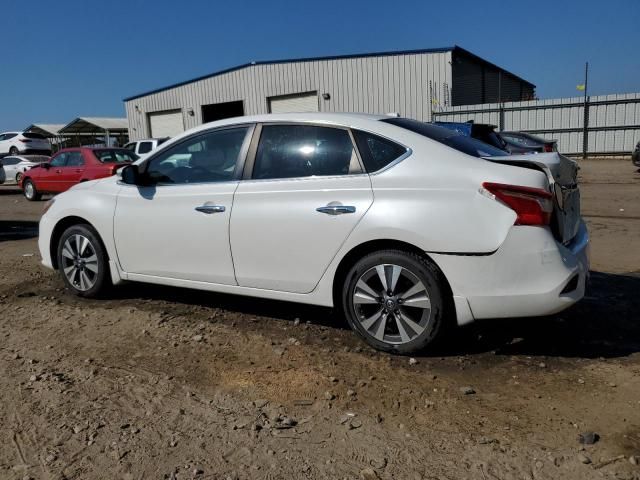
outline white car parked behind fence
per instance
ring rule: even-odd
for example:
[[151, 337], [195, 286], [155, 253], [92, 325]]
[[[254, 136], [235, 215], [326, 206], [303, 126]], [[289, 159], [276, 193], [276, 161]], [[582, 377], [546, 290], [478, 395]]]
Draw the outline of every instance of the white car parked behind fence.
[[113, 177], [80, 184], [50, 201], [40, 223], [39, 249], [45, 266], [59, 269], [68, 288], [80, 296], [95, 297], [111, 283], [137, 281], [337, 307], [354, 330], [375, 348], [404, 354], [430, 345], [449, 320], [462, 324], [485, 318], [547, 315], [563, 310], [583, 297], [589, 268], [587, 231], [580, 215], [576, 162], [555, 153], [513, 156], [451, 130], [403, 118], [349, 114], [268, 114], [217, 121], [185, 132]]

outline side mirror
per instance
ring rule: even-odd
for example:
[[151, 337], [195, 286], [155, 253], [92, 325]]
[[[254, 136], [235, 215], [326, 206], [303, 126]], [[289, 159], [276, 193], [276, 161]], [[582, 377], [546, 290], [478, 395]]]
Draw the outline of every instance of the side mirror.
[[118, 171], [120, 177], [123, 183], [131, 185], [138, 185], [140, 182], [140, 173], [137, 165], [133, 164], [134, 165], [128, 165]]

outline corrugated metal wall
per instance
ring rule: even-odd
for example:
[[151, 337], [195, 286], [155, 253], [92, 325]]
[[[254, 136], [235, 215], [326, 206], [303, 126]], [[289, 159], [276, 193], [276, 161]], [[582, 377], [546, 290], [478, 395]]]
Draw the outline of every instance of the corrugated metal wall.
[[[525, 131], [545, 138], [558, 140], [560, 152], [570, 154], [581, 154], [583, 149], [583, 134], [584, 118], [583, 97], [553, 99], [530, 101], [471, 105], [443, 108], [434, 113], [434, 120], [465, 122], [472, 119], [476, 122], [493, 124], [504, 130]], [[640, 93], [589, 97], [588, 106], [588, 154], [629, 154], [640, 139]]]
[[330, 100], [319, 99], [320, 111], [380, 113], [397, 112], [404, 116], [426, 121], [430, 120], [432, 105], [446, 105], [451, 94], [451, 52], [406, 54], [278, 63], [251, 66], [127, 101], [125, 105], [131, 140], [149, 137], [148, 113], [167, 110], [182, 109], [186, 129], [202, 124], [201, 105], [240, 100], [244, 102], [245, 115], [268, 113], [267, 97], [313, 91], [330, 94]]

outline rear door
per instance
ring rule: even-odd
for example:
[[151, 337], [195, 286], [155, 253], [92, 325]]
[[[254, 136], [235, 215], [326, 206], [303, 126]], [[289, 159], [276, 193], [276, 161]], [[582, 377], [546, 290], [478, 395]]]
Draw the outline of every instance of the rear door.
[[299, 293], [307, 293], [313, 290], [333, 258], [373, 201], [371, 182], [361, 165], [348, 129], [312, 125], [272, 124], [262, 126], [254, 144], [253, 166], [249, 165], [250, 177], [241, 182], [236, 190], [230, 227], [230, 238], [237, 281], [240, 286]]

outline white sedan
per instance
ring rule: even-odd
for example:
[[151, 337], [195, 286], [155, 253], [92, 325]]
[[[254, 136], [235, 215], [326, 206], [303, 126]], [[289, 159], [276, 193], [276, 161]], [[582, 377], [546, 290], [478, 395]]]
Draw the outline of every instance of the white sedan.
[[19, 184], [22, 176], [24, 172], [37, 165], [48, 162], [50, 160], [50, 156], [26, 155], [24, 156], [8, 156], [0, 159], [0, 184]]
[[168, 141], [146, 158], [124, 168], [118, 176], [82, 183], [50, 201], [40, 223], [39, 249], [45, 266], [59, 270], [68, 288], [82, 297], [95, 297], [112, 284], [136, 281], [336, 307], [342, 312], [352, 328], [374, 348], [404, 354], [424, 348], [442, 333], [447, 322], [462, 325], [484, 318], [549, 315], [565, 309], [583, 297], [589, 269], [587, 229], [581, 220], [575, 162], [555, 153], [515, 157], [448, 129], [407, 119], [365, 115], [320, 113], [265, 115], [224, 120], [203, 125]]

